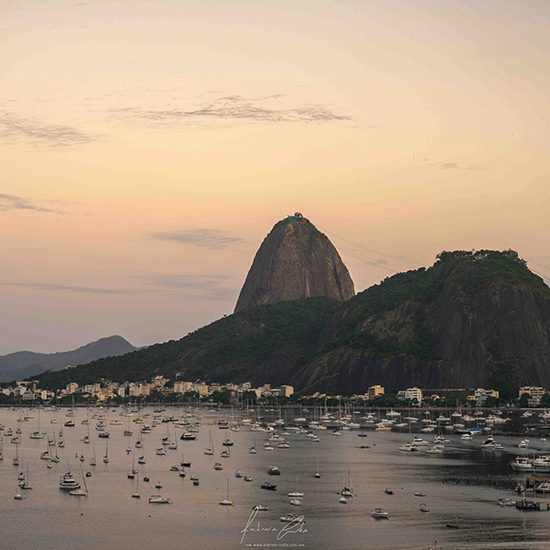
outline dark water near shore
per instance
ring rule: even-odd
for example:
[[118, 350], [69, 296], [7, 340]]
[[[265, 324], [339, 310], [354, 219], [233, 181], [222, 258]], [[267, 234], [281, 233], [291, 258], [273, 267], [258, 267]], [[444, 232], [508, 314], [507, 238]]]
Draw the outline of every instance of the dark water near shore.
[[[167, 450], [167, 456], [156, 456], [155, 449], [161, 446], [160, 439], [168, 434], [174, 439], [174, 426], [160, 423], [151, 434], [142, 435], [147, 465], [139, 466], [141, 479], [148, 475], [151, 483], [139, 482], [140, 500], [130, 496], [136, 489], [136, 480], [126, 479], [133, 460], [124, 450], [134, 446], [140, 427], [132, 422], [133, 437], [122, 436], [128, 420], [110, 411], [108, 419], [120, 419], [124, 424], [106, 426], [112, 435], [108, 441], [109, 464], [102, 463], [107, 440], [98, 438], [93, 419], [90, 426], [91, 445], [81, 443], [88, 427], [81, 424], [87, 411], [76, 410], [75, 428], [64, 427], [66, 410], [40, 413], [40, 427], [50, 435], [64, 429], [66, 447], [57, 451], [62, 461], [49, 470], [39, 454], [47, 448], [47, 439], [31, 440], [28, 435], [39, 428], [37, 410], [30, 411], [35, 418], [19, 423], [20, 412], [0, 410], [0, 422], [13, 429], [23, 428], [22, 441], [18, 448], [21, 467], [12, 466], [16, 446], [4, 437], [4, 459], [0, 464], [0, 532], [2, 549], [50, 549], [61, 550], [183, 548], [209, 549], [266, 548], [302, 548], [314, 550], [387, 549], [416, 549], [436, 545], [449, 549], [517, 549], [550, 548], [550, 511], [528, 512], [497, 506], [498, 497], [515, 497], [513, 487], [526, 476], [513, 473], [508, 463], [517, 455], [532, 453], [534, 446], [550, 452], [550, 445], [532, 438], [531, 449], [522, 452], [518, 447], [519, 437], [497, 436], [496, 440], [504, 445], [504, 451], [486, 452], [479, 450], [482, 436], [467, 444], [451, 435], [443, 456], [399, 452], [398, 446], [409, 439], [408, 433], [368, 432], [367, 438], [359, 438], [356, 431], [343, 431], [341, 437], [333, 436], [330, 430], [319, 431], [320, 443], [315, 443], [298, 433], [285, 436], [292, 448], [264, 451], [265, 432], [252, 432], [241, 424], [241, 431], [219, 430], [215, 423], [222, 414], [202, 411], [200, 432], [196, 441], [178, 441], [178, 450]], [[77, 475], [81, 466], [93, 475], [87, 478], [89, 497], [74, 497], [58, 488], [60, 475], [70, 468]], [[300, 513], [306, 520], [299, 532], [280, 532], [285, 525], [278, 518], [289, 513]], [[18, 472], [28, 469], [33, 490], [23, 492], [24, 501], [14, 500]], [[184, 479], [168, 469], [181, 462], [182, 452], [192, 465]], [[295, 491], [298, 475], [298, 490], [304, 492], [302, 507], [290, 506], [287, 492]], [[259, 513], [247, 532], [243, 533], [255, 504], [266, 504], [271, 510]], [[349, 483], [356, 494], [345, 504], [339, 504], [339, 491]], [[147, 500], [152, 493], [172, 498], [172, 505], [152, 505]], [[223, 440], [229, 436], [234, 442], [229, 459], [219, 458]], [[391, 515], [389, 520], [374, 520], [369, 514], [374, 507], [381, 507]], [[216, 456], [205, 456], [211, 429]], [[259, 488], [265, 480], [278, 484], [275, 493]], [[267, 476], [267, 468], [276, 464], [282, 472], [281, 476]], [[228, 478], [231, 506], [219, 506], [219, 501], [226, 496]], [[234, 477], [237, 469], [254, 478], [253, 483]], [[188, 476], [199, 475], [200, 485], [194, 487]], [[95, 446], [97, 466], [88, 465]], [[419, 512], [420, 502], [429, 505], [429, 513]], [[256, 442], [257, 455], [248, 454], [248, 447]], [[213, 462], [222, 462], [224, 470], [214, 471]], [[460, 525], [458, 530], [447, 529], [448, 522]], [[318, 459], [321, 479], [314, 479]], [[386, 486], [395, 490], [393, 495], [384, 494]], [[180, 416], [184, 411], [163, 413]], [[49, 424], [52, 418], [58, 418], [59, 424]], [[160, 479], [163, 489], [153, 486]], [[184, 430], [176, 427], [178, 439]], [[82, 464], [75, 455], [87, 458]], [[426, 497], [413, 496], [420, 490]], [[424, 437], [432, 442], [433, 434]]]

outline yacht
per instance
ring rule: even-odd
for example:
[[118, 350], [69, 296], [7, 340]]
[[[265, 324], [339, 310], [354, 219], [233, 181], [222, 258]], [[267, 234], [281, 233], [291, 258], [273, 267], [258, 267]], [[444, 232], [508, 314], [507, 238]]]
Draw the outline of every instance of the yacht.
[[167, 497], [164, 497], [160, 495], [151, 495], [148, 502], [150, 503], [159, 504], [167, 504], [165, 503], [171, 504], [172, 500]]
[[80, 485], [76, 480], [71, 472], [67, 472], [61, 477], [59, 485], [60, 489], [69, 489], [71, 490], [80, 488]]

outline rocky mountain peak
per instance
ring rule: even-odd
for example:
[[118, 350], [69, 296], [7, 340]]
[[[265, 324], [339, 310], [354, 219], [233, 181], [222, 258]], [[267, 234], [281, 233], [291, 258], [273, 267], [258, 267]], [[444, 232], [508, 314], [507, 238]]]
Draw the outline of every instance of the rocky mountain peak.
[[323, 296], [344, 302], [355, 295], [354, 285], [347, 269], [331, 241], [308, 220], [298, 212], [278, 222], [264, 240], [257, 252], [238, 299], [235, 312], [261, 305], [312, 297]]

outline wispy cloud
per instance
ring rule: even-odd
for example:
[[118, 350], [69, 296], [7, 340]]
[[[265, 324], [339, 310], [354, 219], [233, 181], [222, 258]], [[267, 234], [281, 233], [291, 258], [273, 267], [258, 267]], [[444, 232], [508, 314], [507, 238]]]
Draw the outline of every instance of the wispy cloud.
[[175, 242], [213, 249], [221, 249], [226, 248], [236, 243], [243, 242], [242, 238], [230, 236], [227, 232], [213, 229], [190, 229], [188, 230], [183, 230], [167, 232], [160, 232], [149, 234], [149, 237], [158, 240]]
[[437, 167], [443, 170], [468, 170], [472, 171], [483, 170], [488, 169], [488, 166], [482, 165], [477, 165], [473, 164], [465, 166], [460, 164], [457, 162], [443, 162], [439, 161], [433, 162], [429, 162], [429, 159], [420, 159], [424, 162], [428, 162], [432, 166]]
[[122, 289], [99, 288], [75, 286], [28, 281], [28, 282], [9, 283], [11, 282], [0, 283], [0, 286], [5, 286], [24, 287], [55, 292], [61, 291], [62, 292], [77, 293], [97, 295], [134, 295], [142, 293], [138, 290]]
[[[66, 212], [42, 206], [30, 199], [13, 195], [0, 193], [0, 212], [4, 212], [16, 210], [20, 211], [43, 212], [62, 214], [66, 213]], [[45, 201], [51, 204], [63, 204], [63, 201], [53, 201]]]
[[228, 282], [233, 280], [232, 275], [216, 274], [199, 274], [195, 275], [183, 274], [160, 274], [138, 278], [143, 284], [150, 286], [156, 286], [171, 290], [173, 295], [181, 295], [197, 299], [220, 301], [234, 301], [237, 297], [239, 289], [225, 286]]
[[9, 141], [25, 141], [37, 147], [58, 148], [85, 145], [95, 140], [94, 136], [80, 131], [70, 126], [60, 125], [47, 122], [34, 118], [25, 118], [14, 113], [4, 112], [0, 112], [0, 138]]
[[122, 289], [92, 287], [39, 282], [35, 281], [15, 282], [0, 282], [0, 287], [22, 287], [42, 291], [101, 296], [133, 296], [147, 294], [153, 294], [192, 298], [192, 299], [214, 301], [235, 301], [240, 289], [226, 286], [234, 278], [230, 275], [206, 274], [191, 275], [183, 274], [155, 275], [136, 277], [132, 278], [134, 282], [139, 282], [143, 287], [138, 289], [134, 288]]
[[282, 97], [279, 93], [271, 96], [262, 98], [248, 98], [238, 95], [224, 95], [188, 108], [177, 106], [168, 106], [164, 108], [132, 107], [118, 107], [110, 110], [111, 115], [124, 122], [165, 126], [202, 125], [214, 122], [237, 123], [321, 123], [352, 120], [349, 116], [336, 113], [326, 105], [310, 104], [290, 107], [286, 107], [279, 104]]

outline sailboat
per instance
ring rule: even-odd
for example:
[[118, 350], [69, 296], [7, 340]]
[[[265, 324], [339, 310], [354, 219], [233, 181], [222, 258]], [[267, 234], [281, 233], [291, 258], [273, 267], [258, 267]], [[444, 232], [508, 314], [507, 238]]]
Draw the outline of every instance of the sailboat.
[[134, 479], [134, 476], [139, 473], [138, 472], [135, 468], [135, 456], [133, 453], [132, 460], [132, 467], [131, 471], [127, 474], [127, 477], [130, 479]]
[[93, 456], [90, 460], [90, 464], [91, 466], [95, 466], [96, 464], [95, 443], [94, 442], [93, 449]]
[[210, 443], [210, 447], [205, 450], [204, 453], [205, 455], [209, 455], [210, 456], [214, 455], [214, 448], [213, 441], [212, 437], [211, 430], [209, 430]]
[[23, 500], [23, 496], [22, 495], [19, 491], [14, 495], [14, 499], [19, 500]]
[[108, 454], [108, 440], [106, 440], [106, 452], [104, 458], [103, 456], [103, 461], [106, 465], [109, 461]]
[[317, 456], [317, 470], [315, 474], [314, 475], [315, 478], [320, 478], [321, 476], [321, 474], [319, 472], [319, 461]]
[[344, 497], [354, 497], [353, 490], [351, 487], [351, 479], [350, 472], [348, 469], [348, 476], [347, 485], [344, 485], [344, 487], [342, 491], [341, 490], [341, 495]]
[[3, 459], [3, 436], [4, 435], [0, 434], [0, 461], [4, 460]]
[[27, 474], [25, 478], [20, 482], [19, 487], [22, 489], [29, 490], [33, 488], [30, 484], [29, 470], [28, 463], [27, 466]]
[[14, 466], [18, 466], [20, 462], [19, 463], [18, 452], [18, 445], [16, 445], [16, 456], [13, 460], [13, 464]]
[[187, 467], [191, 467], [191, 462], [189, 461], [185, 461], [184, 458], [184, 454], [182, 450], [182, 458], [180, 464], [181, 467], [183, 468]]
[[76, 488], [76, 489], [70, 491], [69, 494], [73, 496], [86, 496], [87, 498], [88, 492], [87, 485], [85, 479], [85, 477], [82, 472], [82, 467], [80, 468], [81, 474], [81, 478], [84, 484], [84, 489], [80, 488]]
[[140, 498], [141, 496], [139, 492], [139, 471], [136, 471], [137, 475], [136, 491], [131, 493], [132, 498]]
[[218, 503], [221, 505], [234, 505], [234, 502], [230, 500], [229, 499], [229, 479], [227, 479], [227, 497], [223, 499]]
[[296, 474], [296, 491], [288, 494], [289, 497], [303, 497], [304, 495], [304, 493], [298, 491], [298, 477]]

